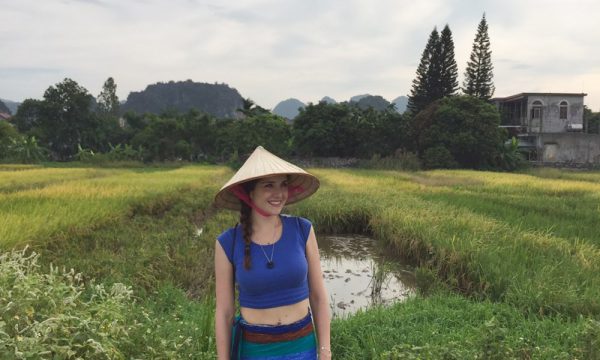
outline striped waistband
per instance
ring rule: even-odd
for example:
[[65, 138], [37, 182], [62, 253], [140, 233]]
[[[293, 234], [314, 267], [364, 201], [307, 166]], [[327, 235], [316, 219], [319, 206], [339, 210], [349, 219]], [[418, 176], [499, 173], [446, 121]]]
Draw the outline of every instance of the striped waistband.
[[264, 344], [277, 342], [297, 340], [313, 333], [313, 325], [310, 311], [305, 318], [291, 324], [279, 325], [262, 325], [250, 324], [241, 319], [240, 324], [243, 330], [243, 336], [244, 340], [254, 343], [260, 343]]

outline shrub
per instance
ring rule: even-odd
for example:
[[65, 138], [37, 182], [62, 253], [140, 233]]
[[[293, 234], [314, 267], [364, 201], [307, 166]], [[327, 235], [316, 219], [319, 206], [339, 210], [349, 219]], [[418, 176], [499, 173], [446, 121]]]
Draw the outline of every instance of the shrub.
[[442, 146], [435, 146], [430, 148], [426, 149], [423, 155], [423, 161], [424, 167], [429, 169], [440, 168], [445, 168], [449, 169], [458, 167], [458, 165], [454, 158], [450, 152], [446, 147]]
[[15, 359], [46, 358], [72, 359], [76, 358], [95, 359], [117, 359], [124, 358], [119, 349], [126, 346], [129, 332], [132, 328], [126, 319], [132, 299], [132, 290], [122, 284], [117, 283], [108, 288], [103, 285], [90, 284], [86, 286], [83, 282], [81, 274], [52, 267], [47, 274], [41, 273], [37, 253], [28, 254], [26, 250], [14, 251], [0, 255], [0, 353]]
[[[498, 111], [494, 106], [479, 99], [468, 96], [454, 96], [444, 98], [434, 102], [414, 117], [412, 126], [419, 154], [424, 158], [427, 150], [432, 148], [443, 147], [450, 153], [458, 166], [466, 168], [487, 169], [494, 166], [500, 147], [506, 136], [506, 131], [500, 127], [500, 116]], [[446, 167], [451, 167], [452, 163], [447, 161], [440, 163]], [[437, 156], [442, 156], [443, 150], [436, 150]], [[433, 161], [427, 167], [433, 167]], [[443, 156], [443, 160], [450, 160]]]

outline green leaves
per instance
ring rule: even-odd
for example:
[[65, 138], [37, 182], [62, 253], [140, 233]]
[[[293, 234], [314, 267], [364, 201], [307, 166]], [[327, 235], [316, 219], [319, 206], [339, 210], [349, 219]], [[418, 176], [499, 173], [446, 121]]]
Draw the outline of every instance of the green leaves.
[[463, 92], [467, 95], [473, 96], [485, 100], [490, 99], [494, 92], [495, 88], [493, 84], [493, 66], [491, 60], [491, 55], [490, 42], [488, 34], [488, 25], [484, 14], [478, 26], [477, 32], [474, 41], [471, 54], [465, 72], [465, 77], [463, 85]]

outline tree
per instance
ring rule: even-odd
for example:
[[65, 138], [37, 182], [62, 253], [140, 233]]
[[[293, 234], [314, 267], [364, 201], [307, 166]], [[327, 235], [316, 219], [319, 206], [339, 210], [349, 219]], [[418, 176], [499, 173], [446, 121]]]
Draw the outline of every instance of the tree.
[[[180, 142], [183, 140], [183, 133], [181, 125], [174, 117], [161, 117], [152, 114], [148, 114], [149, 122], [147, 126], [133, 137], [132, 141], [132, 145], [137, 148], [141, 148], [145, 149], [144, 158], [145, 161], [157, 161], [174, 160], [178, 158], [184, 158], [189, 155], [186, 146]], [[180, 153], [183, 149], [184, 153]]]
[[493, 94], [495, 89], [493, 82], [493, 66], [491, 60], [491, 55], [490, 42], [488, 34], [488, 26], [484, 14], [478, 26], [477, 33], [475, 37], [470, 58], [467, 64], [463, 86], [463, 92], [467, 95], [473, 96], [485, 100], [489, 100]]
[[430, 103], [431, 93], [431, 80], [434, 72], [432, 69], [432, 61], [437, 61], [435, 54], [438, 47], [439, 39], [439, 35], [436, 28], [434, 28], [423, 51], [419, 65], [417, 69], [417, 73], [412, 86], [411, 92], [408, 98], [407, 108], [411, 113], [416, 114], [424, 108]]
[[34, 136], [38, 139], [41, 146], [48, 148], [56, 159], [66, 160], [78, 152], [78, 145], [87, 148], [97, 150], [97, 146], [100, 142], [99, 137], [101, 133], [97, 116], [91, 111], [94, 100], [93, 96], [89, 94], [87, 90], [72, 80], [67, 78], [62, 82], [50, 87], [45, 91], [43, 100], [37, 100], [27, 99], [19, 108], [13, 122], [19, 130], [28, 136]]
[[441, 32], [440, 41], [440, 59], [441, 63], [440, 76], [440, 81], [441, 97], [456, 95], [458, 88], [458, 69], [454, 52], [454, 43], [452, 37], [452, 32], [447, 24]]
[[399, 145], [401, 123], [402, 117], [390, 106], [384, 111], [379, 111], [372, 108], [361, 109], [356, 103], [344, 103], [330, 104], [320, 101], [317, 105], [311, 104], [300, 111], [293, 124], [293, 142], [296, 153], [303, 156], [336, 157], [353, 157], [368, 158], [375, 154], [384, 155], [391, 154]]
[[119, 115], [119, 107], [120, 105], [118, 97], [116, 94], [116, 89], [117, 87], [112, 77], [109, 77], [105, 82], [103, 86], [102, 90], [98, 97], [97, 102], [98, 102], [97, 107], [98, 112], [103, 115], [108, 115], [117, 118]]
[[19, 140], [21, 136], [18, 132], [12, 125], [5, 121], [0, 121], [0, 161], [3, 160], [9, 159], [11, 154], [11, 148], [12, 144]]
[[360, 142], [360, 136], [357, 126], [357, 122], [358, 118], [352, 113], [360, 109], [347, 103], [329, 104], [321, 101], [318, 105], [310, 104], [300, 111], [299, 115], [294, 119], [293, 128], [294, 147], [298, 153], [304, 156], [314, 156], [327, 157], [338, 156], [342, 157], [351, 156], [355, 156]]
[[429, 104], [438, 99], [448, 96], [456, 95], [458, 87], [458, 70], [455, 59], [454, 50], [454, 44], [451, 31], [447, 24], [440, 35], [435, 27], [431, 33], [421, 58], [416, 77], [413, 81], [413, 86], [409, 96], [407, 108], [413, 115], [424, 109]]
[[588, 133], [599, 134], [600, 132], [600, 112], [593, 112], [584, 104], [584, 132]]
[[291, 129], [284, 118], [270, 113], [259, 113], [241, 120], [233, 120], [218, 128], [217, 145], [219, 154], [223, 157], [228, 157], [235, 153], [240, 154], [249, 154], [256, 146], [261, 145], [275, 153], [285, 155], [290, 152], [291, 142]]
[[59, 159], [65, 160], [77, 153], [78, 145], [84, 148], [96, 148], [96, 137], [97, 119], [91, 110], [94, 99], [87, 90], [69, 78], [65, 78], [62, 82], [48, 88], [45, 93], [39, 125], [43, 130], [45, 138], [41, 139]]
[[243, 99], [243, 108], [238, 108], [237, 111], [243, 115], [245, 117], [250, 117], [258, 115], [270, 113], [270, 111], [258, 105], [252, 100], [249, 98], [245, 98], [247, 99]]
[[207, 113], [200, 112], [196, 109], [192, 109], [187, 113], [180, 117], [185, 140], [190, 146], [191, 157], [190, 160], [201, 160], [206, 158], [215, 150], [216, 138], [215, 122], [217, 121], [214, 117]]
[[17, 128], [21, 133], [29, 133], [33, 130], [39, 128], [40, 124], [40, 119], [42, 115], [43, 110], [42, 109], [44, 104], [43, 101], [34, 99], [26, 99], [21, 104], [18, 109], [16, 114], [10, 120]]
[[500, 115], [496, 107], [482, 100], [469, 96], [453, 96], [439, 100], [431, 104], [414, 118], [418, 150], [420, 157], [424, 159], [426, 164], [439, 164], [442, 158], [445, 164], [453, 164], [467, 168], [483, 169], [492, 167], [496, 164], [500, 149], [506, 137], [505, 129], [499, 128], [500, 122]]

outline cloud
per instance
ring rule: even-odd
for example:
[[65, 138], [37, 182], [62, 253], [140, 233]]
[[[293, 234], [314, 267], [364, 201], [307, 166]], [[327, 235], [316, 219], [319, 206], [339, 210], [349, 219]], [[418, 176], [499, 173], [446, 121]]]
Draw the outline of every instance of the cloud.
[[[403, 0], [349, 1], [321, 0], [241, 0], [217, 3], [206, 0], [140, 0], [124, 2], [115, 0], [57, 0], [43, 1], [24, 0], [17, 2], [6, 2], [0, 15], [0, 81], [0, 95], [6, 98], [39, 97], [47, 87], [68, 76], [97, 95], [106, 77], [113, 76], [117, 83], [119, 96], [124, 99], [130, 91], [139, 91], [154, 82], [191, 79], [203, 82], [225, 82], [265, 107], [272, 107], [282, 99], [293, 97], [306, 101], [317, 100], [326, 95], [341, 99], [367, 92], [391, 98], [408, 93], [423, 49], [431, 30], [449, 24], [454, 36], [456, 57], [461, 81], [479, 20], [484, 11], [488, 20], [497, 95], [505, 95], [530, 90], [525, 87], [540, 83], [572, 86], [569, 76], [578, 79], [597, 79], [600, 52], [596, 48], [595, 15], [599, 14], [600, 5], [590, 0], [573, 1], [568, 4], [550, 0], [542, 5], [537, 1], [449, 0], [412, 1]], [[590, 93], [600, 90], [593, 81], [586, 81]]]

